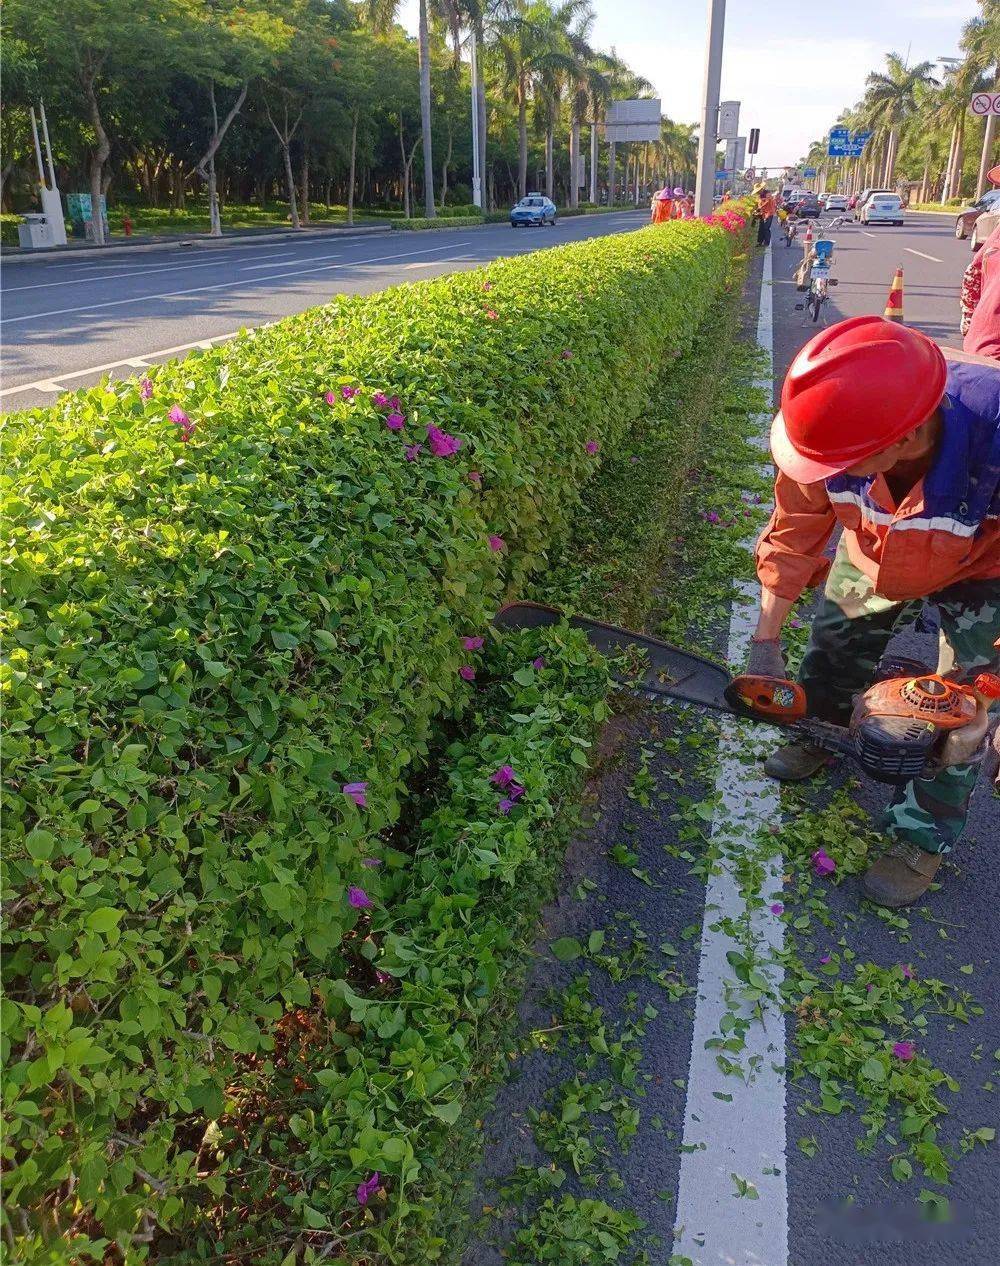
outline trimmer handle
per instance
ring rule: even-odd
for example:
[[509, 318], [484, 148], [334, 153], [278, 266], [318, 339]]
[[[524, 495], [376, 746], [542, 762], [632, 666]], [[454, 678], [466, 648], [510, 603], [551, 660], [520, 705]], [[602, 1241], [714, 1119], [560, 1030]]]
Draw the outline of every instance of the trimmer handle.
[[736, 676], [725, 690], [725, 698], [736, 714], [759, 720], [779, 724], [794, 724], [806, 718], [807, 704], [804, 688], [796, 682], [771, 676], [749, 675]]

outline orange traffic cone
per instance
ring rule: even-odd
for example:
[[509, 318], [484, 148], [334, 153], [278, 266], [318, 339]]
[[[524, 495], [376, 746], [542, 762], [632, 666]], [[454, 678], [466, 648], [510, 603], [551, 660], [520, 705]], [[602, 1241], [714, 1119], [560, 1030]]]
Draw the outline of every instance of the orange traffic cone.
[[899, 322], [904, 322], [903, 303], [903, 271], [901, 267], [897, 267], [893, 279], [883, 315], [884, 319]]
[[806, 231], [804, 239], [804, 243], [807, 245], [811, 244], [813, 240], [812, 223], [807, 221]]

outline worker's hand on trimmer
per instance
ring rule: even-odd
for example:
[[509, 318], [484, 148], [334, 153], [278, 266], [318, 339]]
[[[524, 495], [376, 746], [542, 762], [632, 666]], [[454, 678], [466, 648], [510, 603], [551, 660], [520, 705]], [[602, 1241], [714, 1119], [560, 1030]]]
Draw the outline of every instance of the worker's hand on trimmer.
[[971, 722], [949, 734], [941, 750], [940, 765], [946, 767], [968, 763], [977, 755], [989, 728], [989, 712], [984, 702], [980, 701], [976, 715]]
[[787, 670], [779, 638], [763, 640], [752, 639], [746, 669], [748, 675], [770, 676], [783, 679], [787, 677]]

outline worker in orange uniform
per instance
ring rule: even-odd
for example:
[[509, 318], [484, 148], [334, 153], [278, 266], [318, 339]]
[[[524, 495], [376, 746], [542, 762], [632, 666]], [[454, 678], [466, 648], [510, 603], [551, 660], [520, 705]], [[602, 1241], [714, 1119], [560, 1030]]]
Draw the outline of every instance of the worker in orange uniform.
[[777, 208], [777, 201], [774, 195], [765, 187], [759, 192], [757, 207], [758, 223], [757, 246], [769, 246], [773, 218]]
[[[937, 609], [940, 622], [938, 670], [970, 681], [978, 672], [996, 669], [1000, 619], [1000, 367], [982, 358], [950, 359], [923, 333], [874, 315], [838, 322], [806, 343], [789, 367], [771, 432], [771, 452], [778, 468], [772, 516], [756, 547], [757, 572], [762, 587], [760, 614], [749, 657], [749, 672], [786, 677], [779, 631], [804, 589], [826, 580], [800, 673], [811, 715], [843, 725], [850, 717], [853, 697], [868, 686], [895, 627], [917, 615], [925, 599]], [[878, 904], [899, 908], [920, 898], [934, 879], [942, 857], [959, 839], [987, 744], [989, 717], [983, 700], [973, 723], [947, 738], [940, 770], [899, 788], [886, 816], [887, 851], [869, 867], [862, 882], [865, 895]], [[782, 781], [811, 777], [827, 763], [827, 753], [800, 739], [770, 755], [764, 771]], [[832, 563], [823, 554], [836, 527], [843, 528]]]
[[651, 223], [656, 224], [666, 222], [673, 218], [673, 201], [671, 191], [667, 186], [654, 193], [651, 205]]

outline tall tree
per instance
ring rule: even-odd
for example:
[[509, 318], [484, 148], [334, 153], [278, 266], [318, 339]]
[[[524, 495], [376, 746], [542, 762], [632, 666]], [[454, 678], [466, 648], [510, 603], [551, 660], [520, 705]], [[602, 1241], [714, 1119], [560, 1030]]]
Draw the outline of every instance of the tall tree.
[[892, 185], [900, 129], [915, 111], [917, 86], [937, 83], [931, 73], [934, 63], [926, 61], [910, 67], [894, 52], [886, 56], [886, 72], [870, 72], [867, 78], [866, 103], [873, 122], [880, 123], [887, 132], [883, 179], [886, 186]]

